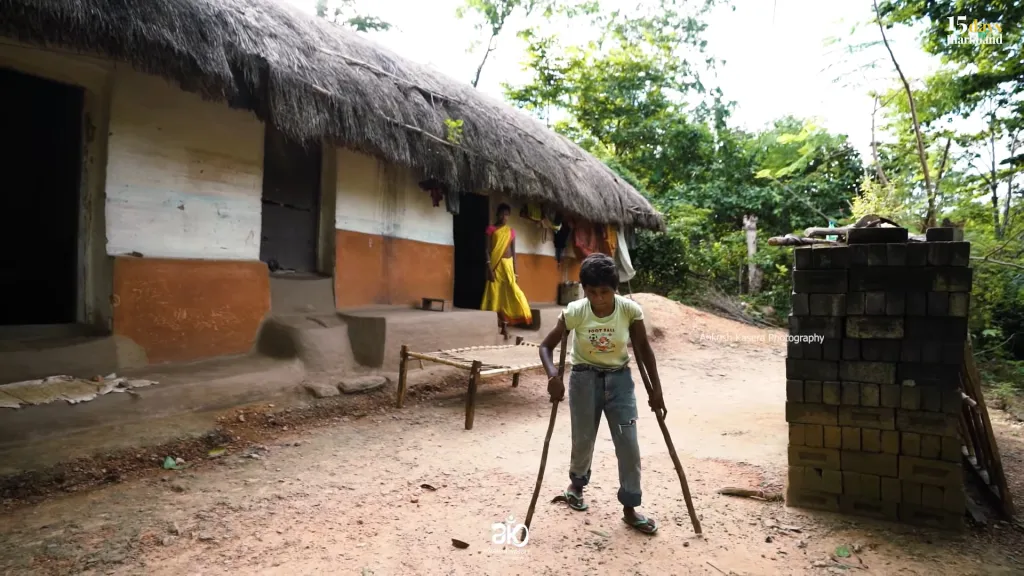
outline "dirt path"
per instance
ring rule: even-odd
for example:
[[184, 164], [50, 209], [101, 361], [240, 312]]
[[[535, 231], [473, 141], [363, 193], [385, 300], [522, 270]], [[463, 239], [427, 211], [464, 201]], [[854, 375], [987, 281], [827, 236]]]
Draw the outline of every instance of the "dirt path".
[[[1004, 524], [951, 535], [786, 508], [782, 504], [730, 498], [714, 494], [722, 486], [782, 487], [786, 458], [783, 345], [751, 341], [765, 333], [671, 305], [653, 303], [645, 308], [662, 337], [657, 345], [673, 437], [685, 467], [706, 537], [694, 538], [672, 465], [652, 413], [640, 411], [645, 509], [663, 525], [653, 539], [630, 531], [620, 520], [614, 450], [605, 424], [596, 450], [589, 511], [581, 514], [547, 502], [566, 485], [570, 433], [567, 406], [561, 408], [550, 452], [544, 488], [527, 545], [521, 548], [491, 544], [491, 525], [514, 515], [518, 524], [525, 516], [537, 472], [548, 413], [542, 377], [525, 377], [518, 390], [499, 379], [483, 385], [473, 431], [463, 431], [463, 399], [458, 388], [412, 401], [403, 411], [381, 410], [361, 419], [343, 418], [321, 428], [287, 432], [259, 451], [224, 455], [193, 471], [162, 471], [150, 477], [13, 510], [0, 524], [0, 574], [361, 574], [365, 575], [596, 574], [1021, 574], [1021, 534]], [[1000, 421], [999, 434], [1009, 474], [1019, 478], [1024, 453], [1021, 428]], [[828, 555], [842, 544], [857, 551], [846, 570]], [[720, 335], [725, 341], [700, 343], [700, 333]], [[468, 549], [454, 548], [452, 537], [469, 543]]]

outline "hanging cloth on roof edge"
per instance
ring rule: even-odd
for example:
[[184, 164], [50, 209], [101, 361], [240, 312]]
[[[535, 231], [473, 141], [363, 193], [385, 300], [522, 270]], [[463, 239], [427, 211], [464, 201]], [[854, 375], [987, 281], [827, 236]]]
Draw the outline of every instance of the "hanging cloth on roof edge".
[[433, 179], [428, 179], [419, 182], [419, 186], [429, 194], [434, 207], [439, 207], [440, 203], [443, 199], [445, 203], [446, 210], [453, 215], [458, 215], [460, 206], [459, 194], [451, 192], [441, 183]]
[[637, 274], [633, 267], [628, 249], [628, 242], [625, 233], [620, 233], [617, 237], [617, 249], [614, 258], [618, 272], [620, 282], [628, 282]]

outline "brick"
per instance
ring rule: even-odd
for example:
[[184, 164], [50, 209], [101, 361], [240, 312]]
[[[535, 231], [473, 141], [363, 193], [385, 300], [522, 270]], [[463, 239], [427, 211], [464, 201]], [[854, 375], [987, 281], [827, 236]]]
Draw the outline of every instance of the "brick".
[[838, 426], [838, 407], [821, 404], [796, 403], [786, 402], [786, 420], [791, 423], [810, 424], [816, 424]]
[[921, 503], [923, 508], [929, 508], [939, 510], [943, 509], [944, 496], [942, 487], [924, 484], [926, 485], [922, 485], [922, 492]]
[[871, 429], [865, 428], [861, 430], [861, 449], [866, 452], [878, 453], [882, 453], [881, 440], [881, 431], [876, 429]]
[[789, 316], [789, 334], [794, 335], [810, 336], [816, 335], [826, 338], [840, 338], [842, 334], [843, 321], [841, 318], [829, 317], [803, 316]]
[[942, 509], [948, 512], [963, 514], [966, 509], [966, 495], [963, 485], [956, 486], [946, 486], [942, 488], [943, 496]]
[[901, 498], [903, 503], [911, 504], [920, 506], [922, 499], [922, 485], [916, 482], [901, 480]]
[[860, 401], [860, 383], [854, 382], [841, 382], [841, 405], [854, 406], [858, 406]]
[[860, 388], [860, 405], [867, 407], [880, 407], [880, 390], [878, 384], [870, 383], [861, 383]]
[[921, 389], [915, 386], [901, 386], [901, 398], [900, 409], [915, 411], [920, 410], [921, 402]]
[[916, 386], [933, 386], [941, 388], [959, 387], [959, 373], [955, 370], [950, 370], [948, 366], [920, 363], [898, 363], [896, 373], [897, 381], [904, 384], [909, 380], [914, 382]]
[[822, 348], [820, 344], [809, 342], [798, 343], [801, 349], [800, 359], [809, 360], [822, 360]]
[[964, 525], [962, 513], [954, 513], [942, 511], [936, 511], [925, 509], [919, 506], [902, 503], [899, 506], [899, 518], [901, 522], [912, 524], [924, 527], [940, 529], [952, 531], [961, 531]]
[[822, 382], [822, 402], [827, 405], [838, 406], [841, 402], [841, 382], [833, 381]]
[[[893, 291], [905, 290], [907, 273], [905, 269], [880, 266], [881, 267], [850, 268], [848, 275], [848, 287], [850, 292]], [[928, 275], [929, 287], [933, 276]]]
[[803, 293], [793, 293], [791, 296], [791, 311], [794, 316], [806, 316], [810, 315], [809, 300], [809, 294]]
[[869, 244], [867, 247], [867, 266], [887, 266], [887, 249], [885, 244]]
[[899, 453], [900, 443], [900, 433], [897, 431], [882, 430], [881, 432], [882, 452], [888, 454], [896, 455]]
[[906, 292], [926, 292], [932, 289], [934, 282], [935, 272], [935, 268], [901, 268], [900, 282], [901, 282], [899, 290]]
[[847, 316], [856, 315], [861, 315], [865, 314], [865, 302], [866, 292], [851, 292], [846, 295], [847, 309]]
[[958, 292], [970, 292], [972, 287], [973, 272], [973, 268], [965, 267], [946, 267], [942, 268], [935, 268], [933, 272], [931, 291]]
[[926, 244], [922, 243], [908, 243], [906, 246], [906, 267], [923, 267], [927, 265], [928, 257], [928, 248]]
[[943, 363], [949, 366], [961, 366], [964, 359], [964, 341], [958, 341], [948, 340], [943, 344], [944, 352]]
[[822, 352], [822, 359], [828, 361], [837, 361], [841, 360], [841, 339], [835, 338], [826, 338], [820, 345]]
[[818, 404], [822, 403], [822, 382], [810, 380], [812, 381], [804, 381], [804, 402], [812, 404]]
[[884, 502], [900, 503], [902, 499], [901, 494], [902, 487], [899, 480], [895, 478], [890, 478], [882, 477], [880, 480], [880, 499]]
[[805, 490], [805, 468], [800, 466], [788, 466], [787, 477], [787, 483], [786, 485], [787, 489]]
[[789, 426], [789, 445], [794, 446], [805, 446], [806, 444], [805, 438], [807, 437], [805, 433], [806, 429], [804, 424], [797, 424], [791, 423]]
[[958, 429], [958, 417], [951, 414], [922, 412], [918, 411], [896, 410], [896, 425], [898, 430], [908, 432], [916, 432], [922, 434], [930, 434], [940, 436], [947, 436], [956, 437]]
[[950, 265], [951, 253], [951, 247], [949, 243], [945, 242], [928, 242], [928, 265], [934, 267], [947, 267]]
[[846, 315], [846, 294], [811, 294], [809, 299], [810, 313], [813, 316], [842, 317]]
[[954, 463], [961, 462], [962, 456], [961, 441], [959, 437], [954, 437], [946, 436], [941, 438], [941, 451], [940, 458], [945, 461]]
[[927, 459], [933, 459], [938, 460], [941, 456], [941, 437], [933, 435], [921, 435], [921, 448], [920, 457]]
[[951, 244], [950, 266], [959, 267], [968, 266], [970, 258], [971, 247], [969, 242], [955, 242]]
[[932, 387], [923, 387], [921, 390], [921, 407], [924, 411], [933, 412], [942, 412], [942, 392], [940, 389]]
[[854, 472], [842, 471], [843, 494], [868, 500], [881, 500], [880, 483], [881, 477], [875, 475], [865, 474]]
[[901, 363], [916, 363], [921, 361], [921, 354], [922, 342], [915, 340], [905, 339], [901, 341]]
[[864, 361], [875, 362], [886, 362], [897, 363], [900, 361], [902, 345], [901, 340], [871, 339], [861, 340], [861, 356]]
[[905, 321], [905, 333], [907, 338], [923, 341], [955, 341], [962, 342], [966, 339], [967, 319], [959, 317], [907, 317]]
[[886, 293], [879, 291], [870, 291], [865, 293], [865, 314], [871, 316], [882, 316], [886, 315], [886, 304], [885, 299]]
[[842, 470], [879, 476], [896, 477], [898, 473], [898, 456], [886, 454], [874, 454], [856, 451], [842, 450], [841, 455]]
[[839, 497], [840, 511], [844, 514], [860, 516], [862, 517], [895, 522], [899, 520], [899, 505], [891, 502], [885, 502], [878, 500], [873, 500], [843, 495]]
[[850, 257], [850, 267], [862, 267], [868, 265], [868, 246], [863, 244], [859, 245], [848, 245]]
[[812, 248], [811, 252], [813, 269], [845, 269], [849, 267], [850, 263], [850, 257], [849, 248], [845, 246], [818, 246]]
[[787, 379], [814, 380], [818, 381], [829, 380], [837, 380], [839, 363], [818, 360], [786, 359]]
[[823, 426], [823, 443], [825, 448], [840, 449], [842, 444], [841, 427], [835, 426]]
[[883, 430], [896, 430], [894, 414], [894, 410], [890, 408], [867, 407], [853, 406], [840, 406], [838, 410], [838, 422], [840, 426], [844, 426], [868, 428]]
[[962, 396], [959, 389], [951, 388], [942, 390], [942, 412], [946, 414], [959, 414], [962, 408], [963, 402]]
[[847, 270], [802, 270], [798, 269], [793, 271], [793, 284], [795, 292], [812, 294], [819, 293], [841, 294], [848, 291]]
[[[948, 226], [950, 227], [931, 227], [926, 230], [925, 235], [927, 243], [936, 242], [946, 242], [961, 241], [963, 237], [963, 230], [956, 227]], [[923, 245], [928, 247], [928, 244]]]
[[904, 319], [900, 317], [875, 316], [849, 316], [846, 320], [846, 336], [850, 338], [872, 339], [876, 338], [887, 339], [898, 339], [904, 337]]
[[787, 347], [786, 358], [797, 359], [803, 359], [803, 347], [801, 343], [795, 342], [787, 342]]
[[850, 229], [847, 233], [847, 244], [899, 243], [907, 243], [909, 235], [908, 230], [904, 228], [888, 227], [876, 227], [872, 228], [856, 228]]
[[939, 341], [921, 342], [921, 351], [920, 362], [927, 364], [938, 364], [942, 362], [943, 342]]
[[907, 265], [907, 244], [887, 244], [887, 265], [890, 266], [903, 267]]
[[906, 481], [943, 486], [954, 486], [963, 484], [962, 470], [960, 464], [936, 460], [930, 460], [912, 456], [900, 455], [899, 460], [899, 478]]
[[829, 494], [813, 493], [790, 489], [787, 489], [786, 500], [786, 505], [791, 507], [813, 509], [835, 512], [839, 512], [838, 496]]
[[949, 311], [949, 292], [928, 292], [928, 309], [927, 311], [929, 316], [947, 316]]
[[965, 292], [948, 292], [948, 315], [954, 317], [967, 317], [969, 312], [970, 294]]
[[819, 448], [815, 448], [803, 446], [789, 446], [789, 465], [794, 466], [800, 466], [832, 470], [841, 470], [840, 462], [841, 464], [840, 451], [833, 449]]
[[861, 428], [845, 427], [841, 427], [842, 439], [842, 449], [852, 451], [861, 451]]
[[794, 249], [794, 268], [798, 270], [807, 270], [813, 268], [812, 249], [811, 247], [803, 247]]
[[843, 361], [839, 363], [839, 380], [844, 381], [850, 381], [874, 383], [879, 384], [889, 384], [896, 383], [897, 367], [895, 363]]
[[903, 316], [905, 313], [905, 298], [906, 296], [904, 292], [886, 292], [886, 307], [885, 314], [889, 316]]
[[861, 340], [857, 339], [846, 338], [846, 339], [841, 340], [842, 344], [842, 349], [841, 360], [861, 360], [861, 354], [860, 350], [861, 346]]
[[804, 484], [805, 488], [812, 491], [838, 495], [843, 493], [843, 482], [842, 473], [837, 470], [832, 470], [809, 467], [804, 467]]
[[823, 429], [821, 425], [814, 425], [809, 424], [805, 425], [805, 446], [815, 448], [823, 448]]
[[916, 433], [904, 432], [901, 435], [901, 447], [900, 452], [904, 455], [919, 457], [921, 448], [921, 435]]
[[906, 294], [905, 301], [905, 316], [923, 316], [927, 315], [927, 292], [912, 292]]
[[896, 384], [880, 385], [880, 406], [888, 408], [899, 408], [901, 405], [901, 387]]
[[786, 399], [790, 402], [804, 402], [804, 381], [800, 380], [787, 380], [786, 385]]

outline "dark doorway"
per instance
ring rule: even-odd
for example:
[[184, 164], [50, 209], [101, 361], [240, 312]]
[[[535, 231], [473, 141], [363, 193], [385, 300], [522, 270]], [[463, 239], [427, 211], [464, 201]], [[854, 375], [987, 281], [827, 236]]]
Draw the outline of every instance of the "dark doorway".
[[78, 230], [82, 116], [84, 91], [80, 88], [0, 68], [0, 131], [8, 145], [0, 159], [0, 194], [5, 222], [0, 231], [0, 325], [65, 324], [75, 323], [78, 294]]
[[321, 146], [319, 142], [302, 144], [289, 139], [272, 125], [267, 124], [265, 132], [263, 188], [262, 193], [262, 226], [260, 259], [268, 264], [271, 272], [286, 271], [314, 274], [317, 270], [317, 254], [321, 175]]
[[486, 259], [485, 252], [487, 248], [486, 230], [491, 217], [488, 197], [472, 193], [462, 195], [460, 199], [459, 214], [453, 217], [454, 236], [454, 278], [453, 305], [460, 308], [480, 309], [486, 284]]

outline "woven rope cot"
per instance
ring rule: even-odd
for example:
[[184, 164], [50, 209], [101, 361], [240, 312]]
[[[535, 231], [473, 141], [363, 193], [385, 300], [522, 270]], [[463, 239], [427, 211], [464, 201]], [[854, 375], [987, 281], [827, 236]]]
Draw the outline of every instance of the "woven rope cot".
[[513, 374], [512, 387], [518, 387], [521, 372], [542, 368], [542, 364], [539, 358], [539, 344], [524, 341], [522, 337], [517, 337], [516, 345], [478, 346], [428, 352], [411, 352], [405, 344], [401, 349], [399, 380], [396, 404], [398, 408], [403, 408], [407, 387], [408, 360], [417, 360], [450, 366], [470, 372], [466, 402], [465, 430], [472, 429], [475, 411], [476, 393], [481, 379]]

